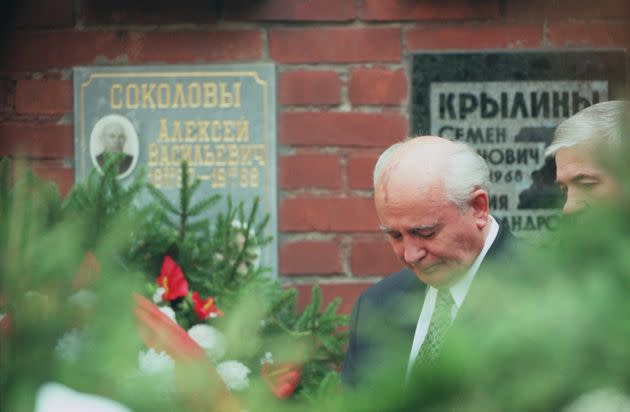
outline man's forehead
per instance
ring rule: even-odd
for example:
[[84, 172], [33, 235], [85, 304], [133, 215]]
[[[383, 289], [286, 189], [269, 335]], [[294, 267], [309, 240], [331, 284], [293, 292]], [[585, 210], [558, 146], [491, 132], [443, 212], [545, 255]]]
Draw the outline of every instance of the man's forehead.
[[116, 123], [110, 123], [104, 127], [104, 133], [112, 134], [116, 133], [117, 134], [121, 134], [125, 133], [123, 128], [120, 124]]
[[592, 156], [580, 147], [570, 147], [558, 150], [556, 154], [556, 162], [557, 166], [556, 175], [556, 180], [560, 182], [567, 182], [579, 175], [597, 175], [601, 173], [601, 169], [596, 163]]

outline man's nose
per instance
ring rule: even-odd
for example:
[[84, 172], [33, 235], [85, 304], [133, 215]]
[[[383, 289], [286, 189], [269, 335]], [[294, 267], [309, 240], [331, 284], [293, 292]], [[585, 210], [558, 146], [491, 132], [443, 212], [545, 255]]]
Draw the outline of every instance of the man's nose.
[[571, 214], [576, 212], [580, 210], [584, 207], [584, 203], [582, 199], [575, 195], [570, 193], [568, 193], [565, 203], [563, 207], [563, 214]]
[[406, 240], [404, 244], [403, 259], [406, 264], [413, 264], [423, 259], [427, 254], [426, 250], [423, 245], [416, 241], [412, 240]]

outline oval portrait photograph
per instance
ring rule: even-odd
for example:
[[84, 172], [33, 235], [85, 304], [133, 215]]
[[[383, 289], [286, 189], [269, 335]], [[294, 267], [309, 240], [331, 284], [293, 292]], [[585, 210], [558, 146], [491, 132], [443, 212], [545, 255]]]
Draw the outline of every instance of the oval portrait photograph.
[[93, 127], [90, 137], [90, 154], [93, 165], [102, 173], [102, 168], [109, 157], [116, 154], [122, 156], [119, 166], [119, 173], [117, 177], [121, 179], [129, 176], [134, 169], [138, 160], [139, 144], [137, 133], [131, 122], [126, 117], [116, 114], [110, 114], [99, 119]]

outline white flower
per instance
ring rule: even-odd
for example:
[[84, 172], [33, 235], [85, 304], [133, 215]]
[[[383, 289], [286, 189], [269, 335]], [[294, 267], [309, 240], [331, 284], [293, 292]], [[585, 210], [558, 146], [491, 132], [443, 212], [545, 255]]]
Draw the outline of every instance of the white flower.
[[176, 322], [176, 316], [174, 311], [171, 307], [167, 306], [161, 306], [163, 307], [159, 307], [159, 310], [167, 316], [173, 321]]
[[78, 392], [58, 383], [46, 383], [39, 388], [36, 395], [34, 410], [38, 412], [82, 411], [101, 412], [132, 412], [129, 408], [113, 400], [96, 395]]
[[272, 353], [270, 352], [266, 352], [265, 354], [260, 360], [261, 365], [268, 364], [272, 364], [274, 363]]
[[213, 257], [214, 257], [214, 260], [218, 262], [222, 261], [224, 257], [223, 256], [221, 253], [215, 253]]
[[77, 306], [82, 308], [87, 309], [96, 305], [97, 301], [97, 297], [95, 293], [85, 289], [81, 289], [75, 293], [68, 298], [68, 303], [73, 306]]
[[159, 287], [154, 293], [152, 298], [153, 302], [157, 304], [162, 302], [163, 301], [162, 297], [165, 291], [165, 289], [161, 287]]
[[[245, 225], [237, 219], [232, 220], [232, 227], [240, 230], [236, 235], [235, 239], [239, 249], [243, 247], [245, 242], [245, 235], [240, 231], [245, 229]], [[254, 258], [251, 263], [254, 268], [259, 267], [262, 250], [259, 246], [252, 246], [251, 249], [248, 249], [248, 252], [253, 254]], [[256, 233], [253, 227], [250, 227], [249, 233], [250, 245], [252, 239], [256, 239]]]
[[189, 336], [205, 350], [210, 358], [216, 361], [217, 360], [223, 357], [227, 349], [227, 343], [224, 335], [215, 328], [206, 324], [198, 324], [189, 329], [188, 332]]
[[626, 412], [630, 411], [630, 397], [615, 389], [611, 388], [601, 388], [584, 394], [579, 397], [568, 406], [563, 409], [563, 412], [597, 412], [601, 411], [620, 412]]
[[140, 371], [141, 371], [149, 375], [159, 374], [165, 372], [170, 372], [174, 370], [174, 361], [169, 355], [164, 352], [158, 352], [151, 348], [146, 351], [140, 351], [138, 355], [138, 364]]
[[240, 362], [232, 360], [220, 363], [217, 367], [217, 371], [228, 388], [236, 391], [246, 389], [249, 385], [249, 381], [248, 376], [250, 372], [250, 369]]
[[246, 239], [243, 233], [239, 232], [236, 235], [235, 240], [240, 250], [244, 245]]
[[63, 360], [72, 363], [78, 360], [84, 347], [84, 340], [85, 338], [84, 333], [76, 329], [74, 329], [66, 333], [57, 341], [55, 348], [55, 352], [58, 357]]

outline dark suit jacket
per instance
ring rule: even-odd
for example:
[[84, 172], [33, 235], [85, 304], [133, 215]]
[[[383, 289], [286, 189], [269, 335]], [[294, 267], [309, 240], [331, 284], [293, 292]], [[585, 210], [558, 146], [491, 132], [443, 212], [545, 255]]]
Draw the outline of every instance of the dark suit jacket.
[[117, 174], [124, 174], [128, 170], [131, 165], [133, 161], [133, 156], [126, 153], [115, 153], [103, 152], [95, 157], [101, 169], [105, 164], [105, 162], [111, 157], [116, 156], [120, 158], [118, 165], [119, 173]]
[[[351, 316], [349, 345], [344, 362], [342, 373], [342, 380], [346, 386], [355, 386], [367, 383], [371, 374], [377, 371], [385, 371], [393, 379], [404, 380], [408, 360], [417, 324], [424, 301], [427, 285], [421, 282], [411, 270], [405, 269], [378, 282], [363, 293], [356, 302]], [[515, 238], [500, 225], [498, 234], [486, 255], [472, 284], [465, 301], [457, 316], [458, 320], [479, 276], [483, 276], [482, 272], [499, 260], [512, 264], [516, 263]]]

